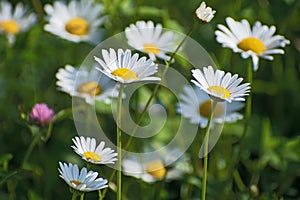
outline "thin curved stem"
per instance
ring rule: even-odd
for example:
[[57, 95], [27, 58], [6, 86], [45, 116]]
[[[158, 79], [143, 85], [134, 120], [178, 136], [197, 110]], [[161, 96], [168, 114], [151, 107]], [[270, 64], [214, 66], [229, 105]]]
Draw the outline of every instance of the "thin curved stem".
[[46, 143], [49, 139], [50, 138], [52, 133], [53, 124], [51, 121], [48, 126], [47, 133], [46, 131], [46, 136], [44, 137], [43, 135], [41, 138], [42, 141]]
[[22, 163], [22, 167], [23, 169], [26, 165], [30, 156], [31, 155], [34, 148], [36, 146], [40, 139], [40, 134], [36, 134], [36, 136], [35, 134], [27, 150]]
[[103, 200], [104, 197], [103, 196], [101, 190], [98, 190], [98, 195], [99, 199], [98, 197], [99, 200]]
[[213, 100], [211, 109], [209, 117], [207, 124], [204, 145], [204, 158], [203, 175], [202, 192], [202, 196], [201, 200], [205, 200], [206, 196], [206, 186], [208, 162], [208, 154], [209, 140], [210, 128], [213, 117], [214, 111], [217, 104], [217, 101], [215, 100]]
[[[133, 137], [135, 134], [146, 112], [152, 100], [155, 96], [161, 84], [157, 83], [146, 104], [138, 118], [137, 122], [134, 127], [132, 131], [131, 137], [129, 139], [126, 145], [126, 149], [131, 144]], [[166, 63], [166, 66], [162, 74], [162, 77], [164, 77], [170, 65], [176, 54], [179, 50], [186, 40], [191, 34], [194, 29], [196, 23], [195, 20], [191, 28], [185, 36], [181, 41], [175, 50], [171, 55], [169, 59]]]
[[43, 7], [40, 1], [41, 0], [32, 0], [32, 2], [34, 9], [35, 9], [37, 14], [39, 18], [43, 23], [44, 20], [44, 16]]
[[72, 198], [71, 200], [76, 200], [77, 199], [77, 195], [75, 191], [74, 193], [73, 191]]
[[86, 193], [82, 193], [80, 196], [80, 200], [84, 200], [84, 194]]

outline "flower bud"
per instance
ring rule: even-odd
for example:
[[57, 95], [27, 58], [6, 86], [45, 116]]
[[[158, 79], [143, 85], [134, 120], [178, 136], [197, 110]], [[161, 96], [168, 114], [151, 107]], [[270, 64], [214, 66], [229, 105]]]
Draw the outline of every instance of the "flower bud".
[[53, 110], [49, 108], [47, 104], [43, 103], [39, 104], [35, 104], [35, 106], [33, 107], [29, 117], [30, 122], [31, 122], [41, 127], [45, 126], [46, 125], [52, 121], [53, 121], [55, 115]]
[[206, 7], [205, 1], [204, 3], [203, 1], [197, 9], [196, 9], [195, 13], [198, 20], [200, 20], [200, 22], [204, 23], [208, 23], [213, 19], [214, 15], [216, 12], [214, 9], [213, 11], [211, 7]]

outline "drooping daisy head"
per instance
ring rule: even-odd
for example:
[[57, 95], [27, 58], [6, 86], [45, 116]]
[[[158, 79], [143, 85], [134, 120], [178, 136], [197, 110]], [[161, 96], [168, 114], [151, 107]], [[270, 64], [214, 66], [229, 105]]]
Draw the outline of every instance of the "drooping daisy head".
[[214, 14], [217, 12], [214, 10], [213, 11], [211, 7], [207, 7], [205, 2], [202, 2], [198, 8], [196, 9], [195, 13], [197, 17], [198, 20], [200, 20], [200, 22], [204, 23], [208, 23], [214, 18]]
[[219, 101], [226, 101], [230, 103], [233, 101], [245, 101], [244, 96], [247, 96], [250, 90], [250, 84], [246, 83], [239, 85], [242, 82], [243, 78], [238, 78], [237, 73], [232, 76], [229, 72], [225, 74], [225, 72], [220, 70], [213, 71], [215, 70], [211, 66], [207, 66], [209, 67], [204, 67], [202, 71], [198, 69], [192, 70], [192, 74], [195, 79], [196, 80], [192, 80], [193, 83], [209, 95], [213, 99]]
[[109, 78], [100, 72], [96, 68], [92, 68], [90, 71], [86, 68], [84, 66], [79, 69], [75, 68], [70, 65], [66, 65], [65, 68], [60, 68], [56, 76], [58, 80], [56, 83], [60, 90], [69, 94], [73, 96], [84, 98], [86, 102], [93, 105], [95, 102], [95, 100], [102, 101], [106, 103], [110, 103], [110, 97], [116, 97], [118, 92], [115, 89], [116, 83]]
[[170, 58], [167, 53], [175, 51], [176, 47], [176, 42], [177, 36], [173, 32], [169, 31], [163, 32], [163, 28], [161, 24], [155, 24], [151, 21], [146, 22], [144, 21], [137, 21], [136, 24], [130, 24], [130, 26], [125, 29], [125, 34], [128, 40], [128, 44], [132, 47], [149, 55], [152, 60], [156, 60], [158, 58], [168, 61]]
[[11, 4], [5, 0], [2, 0], [0, 4], [0, 33], [5, 34], [7, 37], [10, 44], [13, 44], [15, 40], [15, 35], [21, 32], [28, 30], [36, 21], [36, 15], [33, 13], [28, 13], [26, 8], [25, 8], [21, 2], [16, 5], [14, 9], [13, 10], [12, 4]]
[[117, 159], [117, 153], [113, 153], [115, 151], [110, 148], [104, 148], [106, 142], [102, 141], [101, 141], [99, 145], [96, 144], [96, 140], [97, 139], [88, 137], [86, 138], [82, 136], [80, 137], [76, 137], [72, 139], [73, 142], [75, 146], [72, 146], [72, 147], [76, 153], [82, 157], [82, 159], [86, 160], [88, 162], [96, 164], [114, 164], [114, 163]]
[[122, 161], [122, 166], [124, 175], [131, 176], [136, 178], [141, 179], [146, 182], [151, 183], [162, 180], [176, 180], [182, 178], [186, 174], [191, 172], [190, 166], [189, 159], [185, 154], [179, 159], [169, 166], [165, 166], [169, 163], [172, 156], [179, 149], [173, 149], [164, 155], [157, 156], [156, 158], [149, 158], [141, 156], [139, 157], [133, 156], [129, 156], [125, 157]]
[[[179, 95], [180, 102], [177, 106], [177, 112], [182, 114], [183, 117], [190, 119], [190, 123], [194, 124], [198, 124], [202, 128], [206, 128], [212, 105], [212, 101], [206, 92], [205, 92], [198, 87], [193, 88], [186, 85], [183, 87], [184, 93]], [[212, 128], [214, 123], [221, 123], [225, 122], [232, 123], [243, 118], [243, 115], [239, 114], [237, 111], [243, 107], [244, 107], [244, 103], [240, 102], [233, 102], [229, 103], [225, 102], [218, 102], [215, 108], [214, 113], [214, 117], [211, 126]]]
[[44, 26], [44, 29], [49, 32], [60, 37], [76, 43], [83, 41], [88, 42], [92, 44], [98, 44], [100, 41], [102, 33], [101, 32], [100, 26], [104, 23], [105, 17], [101, 17], [102, 12], [103, 8], [102, 4], [96, 3], [92, 1], [88, 0], [71, 0], [68, 5], [65, 4], [59, 1], [54, 2], [53, 6], [48, 4], [44, 6], [45, 11], [48, 15], [48, 21], [49, 23]]
[[58, 169], [60, 174], [59, 176], [71, 187], [76, 190], [84, 192], [88, 192], [102, 189], [108, 187], [107, 182], [107, 180], [102, 178], [98, 178], [98, 173], [91, 170], [92, 171], [88, 171], [85, 167], [80, 170], [76, 164], [66, 163], [59, 162], [60, 168]]
[[258, 65], [259, 57], [270, 60], [273, 60], [273, 56], [270, 54], [284, 54], [284, 50], [279, 48], [284, 47], [291, 42], [283, 37], [285, 36], [278, 35], [274, 35], [276, 29], [275, 25], [270, 27], [263, 25], [259, 21], [255, 22], [251, 30], [248, 20], [243, 19], [239, 22], [227, 16], [226, 21], [228, 27], [219, 24], [218, 27], [220, 30], [215, 31], [217, 41], [222, 44], [223, 47], [227, 47], [232, 49], [235, 53], [241, 53], [241, 56], [244, 58], [252, 57], [253, 67], [254, 72], [258, 69]]
[[103, 59], [99, 58], [95, 56], [95, 60], [101, 65], [98, 69], [112, 79], [123, 84], [127, 83], [143, 81], [158, 81], [161, 79], [157, 77], [149, 77], [157, 72], [157, 65], [150, 59], [143, 57], [139, 58], [139, 54], [136, 53], [132, 55], [130, 49], [123, 50], [119, 48], [117, 52], [111, 48], [108, 50], [102, 50], [102, 55]]

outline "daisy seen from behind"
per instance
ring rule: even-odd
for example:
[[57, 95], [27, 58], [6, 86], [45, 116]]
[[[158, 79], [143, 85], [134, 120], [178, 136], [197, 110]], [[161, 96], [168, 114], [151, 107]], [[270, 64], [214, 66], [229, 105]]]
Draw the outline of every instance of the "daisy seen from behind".
[[[202, 90], [198, 87], [193, 88], [187, 85], [183, 86], [184, 93], [179, 95], [180, 102], [177, 106], [177, 112], [182, 114], [183, 117], [190, 119], [190, 123], [194, 124], [198, 124], [202, 128], [206, 128], [212, 105], [212, 102], [210, 98], [207, 93]], [[243, 118], [243, 115], [237, 112], [239, 110], [244, 107], [244, 103], [240, 102], [230, 102], [232, 103], [224, 102], [218, 102], [215, 109], [214, 113], [214, 117], [212, 121], [211, 127], [213, 127], [214, 123], [221, 123], [225, 122], [232, 123]]]
[[79, 97], [85, 99], [86, 103], [93, 105], [97, 101], [102, 101], [105, 103], [110, 103], [112, 97], [116, 97], [118, 92], [115, 90], [116, 84], [112, 80], [100, 72], [95, 67], [90, 70], [83, 66], [79, 69], [76, 68], [70, 65], [66, 65], [65, 68], [60, 68], [56, 75], [57, 80], [56, 84], [58, 87], [58, 89], [73, 96]]
[[274, 35], [276, 28], [275, 26], [270, 26], [262, 25], [260, 21], [255, 22], [251, 30], [250, 26], [248, 21], [244, 19], [239, 22], [227, 16], [226, 21], [228, 27], [220, 24], [218, 26], [219, 30], [215, 31], [216, 37], [217, 42], [221, 43], [223, 47], [227, 47], [232, 49], [236, 53], [241, 53], [242, 58], [246, 58], [251, 57], [253, 64], [253, 69], [255, 72], [258, 68], [259, 58], [263, 58], [269, 60], [274, 60], [272, 54], [284, 54], [284, 50], [280, 49], [291, 43], [289, 40], [285, 39], [285, 37], [280, 35]]
[[60, 174], [59, 176], [72, 188], [79, 191], [83, 192], [87, 192], [99, 190], [108, 187], [107, 182], [107, 180], [102, 178], [98, 178], [98, 173], [91, 170], [92, 171], [88, 171], [85, 167], [80, 170], [76, 164], [66, 163], [59, 162], [59, 164], [60, 168], [58, 169]]
[[208, 23], [214, 18], [214, 14], [217, 12], [210, 7], [206, 6], [206, 3], [204, 2], [203, 1], [197, 9], [196, 9], [195, 13], [198, 20], [200, 20], [200, 22], [204, 23]]
[[110, 48], [109, 51], [104, 49], [102, 51], [102, 55], [103, 59], [94, 56], [96, 61], [100, 64], [99, 70], [110, 78], [122, 84], [126, 84], [134, 82], [145, 81], [160, 81], [160, 78], [156, 77], [150, 77], [157, 72], [157, 65], [152, 60], [145, 57], [139, 58], [139, 54], [136, 53], [132, 55], [131, 51], [128, 49], [124, 50], [122, 49], [118, 49], [117, 52], [114, 49]]
[[13, 8], [12, 4], [11, 4], [5, 0], [2, 0], [0, 4], [0, 33], [6, 35], [8, 39], [9, 44], [12, 45], [15, 41], [16, 34], [26, 31], [35, 23], [37, 19], [35, 14], [33, 13], [28, 13], [26, 8], [25, 7], [21, 2], [17, 4], [16, 5], [14, 9]]
[[105, 142], [101, 141], [99, 145], [96, 144], [96, 140], [97, 139], [88, 137], [86, 138], [82, 136], [80, 137], [76, 137], [72, 139], [74, 146], [71, 146], [77, 154], [81, 156], [82, 158], [88, 162], [95, 164], [114, 164], [117, 159], [117, 153], [113, 153], [115, 151], [110, 148], [105, 148]]
[[68, 5], [64, 4], [63, 2], [57, 1], [54, 2], [53, 6], [49, 4], [45, 5], [44, 9], [47, 14], [48, 23], [44, 27], [45, 30], [53, 34], [70, 41], [78, 43], [83, 41], [88, 42], [92, 44], [99, 44], [102, 34], [100, 27], [105, 21], [105, 17], [101, 16], [103, 8], [102, 4], [96, 3], [92, 1], [88, 0], [71, 0]]
[[237, 73], [232, 76], [230, 72], [226, 73], [226, 75], [224, 71], [218, 70], [214, 71], [212, 65], [207, 67], [203, 67], [203, 71], [196, 69], [192, 70], [192, 74], [195, 79], [196, 80], [192, 80], [193, 83], [209, 95], [213, 100], [220, 101], [226, 101], [230, 103], [233, 101], [245, 101], [244, 96], [247, 96], [250, 90], [250, 83], [239, 84], [243, 81], [243, 78], [238, 78]]
[[134, 24], [130, 24], [125, 30], [125, 34], [129, 45], [134, 48], [149, 55], [152, 60], [156, 60], [157, 57], [163, 60], [167, 61], [171, 58], [167, 54], [167, 53], [175, 51], [177, 44], [176, 45], [177, 36], [173, 32], [169, 31], [163, 31], [163, 27], [159, 23], [155, 25], [152, 21], [138, 21]]

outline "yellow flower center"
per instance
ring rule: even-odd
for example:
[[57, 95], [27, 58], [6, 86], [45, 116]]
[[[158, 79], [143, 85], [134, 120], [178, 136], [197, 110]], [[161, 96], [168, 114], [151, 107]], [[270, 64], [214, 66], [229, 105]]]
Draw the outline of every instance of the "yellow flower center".
[[259, 54], [263, 53], [266, 49], [266, 47], [263, 42], [259, 39], [252, 37], [248, 37], [250, 38], [246, 38], [240, 41], [237, 46], [244, 51], [246, 51], [250, 50], [257, 54]]
[[84, 19], [79, 17], [75, 17], [68, 21], [65, 26], [66, 31], [70, 33], [71, 34], [80, 36], [87, 35], [89, 30], [89, 23]]
[[0, 23], [0, 27], [3, 31], [4, 32], [8, 34], [14, 34], [18, 33], [20, 28], [18, 23], [14, 20], [6, 20], [1, 22]]
[[92, 82], [87, 82], [80, 85], [77, 89], [77, 90], [79, 93], [88, 94], [91, 96], [96, 96], [100, 94], [101, 94], [102, 90], [102, 89], [97, 82], [91, 81]]
[[77, 186], [76, 187], [84, 183], [79, 181], [73, 180], [72, 180], [69, 182], [73, 184]]
[[111, 73], [111, 74], [115, 76], [118, 76], [125, 80], [126, 80], [135, 79], [133, 80], [137, 79], [137, 75], [132, 71], [127, 68], [120, 68], [115, 70]]
[[[199, 114], [204, 117], [207, 118], [209, 118], [210, 113], [212, 106], [212, 101], [210, 100], [208, 100], [204, 102], [199, 105]], [[214, 117], [220, 117], [223, 113], [223, 108], [218, 102], [217, 104], [214, 111]]]
[[231, 94], [230, 94], [229, 90], [226, 89], [226, 88], [219, 86], [210, 86], [208, 89], [209, 91], [217, 94], [220, 95], [221, 98], [229, 98]]
[[155, 161], [149, 162], [146, 166], [146, 172], [157, 179], [163, 179], [166, 173], [166, 170], [162, 162], [163, 161], [157, 160]]
[[142, 46], [144, 46], [144, 51], [147, 53], [151, 53], [155, 55], [157, 55], [160, 51], [159, 47], [156, 46], [156, 45], [148, 43], [146, 43]]
[[101, 157], [97, 154], [94, 152], [85, 152], [83, 153], [84, 157], [88, 160], [99, 161], [101, 160]]

